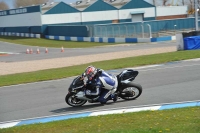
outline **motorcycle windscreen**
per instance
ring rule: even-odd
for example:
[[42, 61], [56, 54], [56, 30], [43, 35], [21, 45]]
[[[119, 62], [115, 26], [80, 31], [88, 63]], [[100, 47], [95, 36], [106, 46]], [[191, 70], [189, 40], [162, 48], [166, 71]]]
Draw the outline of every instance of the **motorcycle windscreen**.
[[82, 81], [80, 76], [76, 78], [75, 78], [72, 83], [71, 82], [70, 88], [76, 88], [82, 86], [83, 86], [84, 83], [83, 80]]

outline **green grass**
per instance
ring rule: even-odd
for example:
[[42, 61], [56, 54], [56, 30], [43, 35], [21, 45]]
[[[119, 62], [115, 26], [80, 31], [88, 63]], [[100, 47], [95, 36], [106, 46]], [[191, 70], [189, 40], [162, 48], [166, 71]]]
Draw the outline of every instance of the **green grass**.
[[200, 58], [200, 50], [196, 50], [192, 51], [182, 51], [174, 52], [159, 54], [149, 55], [119, 59], [111, 60], [107, 61], [95, 62], [87, 64], [69, 67], [52, 69], [44, 70], [33, 72], [16, 74], [0, 76], [0, 86], [5, 86], [18, 84], [25, 83], [41, 81], [49, 80], [58, 79], [64, 78], [81, 74], [85, 69], [88, 65], [93, 65], [99, 68], [101, 68], [105, 70], [116, 69], [124, 68], [129, 67], [133, 67], [146, 65], [164, 63], [174, 61], [184, 60], [185, 59]]
[[84, 48], [100, 46], [111, 45], [116, 45], [113, 43], [105, 43], [89, 42], [82, 42], [68, 41], [52, 40], [41, 38], [42, 39], [32, 38], [15, 37], [12, 37], [0, 36], [0, 41], [8, 42], [18, 44], [33, 46], [48, 47], [54, 47], [61, 48], [63, 46], [65, 48]]
[[14, 127], [6, 129], [1, 129], [0, 132], [3, 133], [199, 133], [200, 129], [200, 107], [192, 107], [188, 108], [183, 108], [159, 111], [146, 111], [134, 113], [121, 114], [109, 115], [93, 117], [80, 118], [72, 119], [61, 121], [37, 124]]

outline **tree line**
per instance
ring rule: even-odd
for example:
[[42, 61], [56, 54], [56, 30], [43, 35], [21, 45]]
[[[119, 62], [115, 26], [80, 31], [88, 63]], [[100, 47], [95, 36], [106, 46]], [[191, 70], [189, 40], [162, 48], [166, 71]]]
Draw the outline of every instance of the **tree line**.
[[[24, 7], [28, 6], [35, 5], [43, 4], [47, 2], [50, 2], [52, 0], [14, 0], [14, 8]], [[3, 1], [1, 2], [0, 3], [0, 10], [5, 10], [9, 9], [9, 6]]]
[[[194, 4], [194, 0], [146, 0], [144, 1], [149, 1], [153, 4], [157, 6], [180, 6], [184, 5], [193, 6]], [[200, 0], [198, 0], [197, 1], [200, 5]]]

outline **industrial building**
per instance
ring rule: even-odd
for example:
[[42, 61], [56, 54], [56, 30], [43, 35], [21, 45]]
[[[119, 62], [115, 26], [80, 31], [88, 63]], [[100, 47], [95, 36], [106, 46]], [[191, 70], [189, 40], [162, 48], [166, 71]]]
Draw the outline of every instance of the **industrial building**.
[[[101, 34], [105, 34], [115, 37], [113, 36], [118, 35], [113, 32], [119, 32], [120, 37], [121, 33], [131, 34], [129, 26], [127, 31], [127, 25], [136, 25], [143, 23], [147, 23], [151, 26], [152, 30], [157, 31], [161, 30], [166, 27], [166, 23], [170, 21], [171, 25], [168, 29], [173, 29], [175, 24], [173, 23], [185, 22], [185, 26], [181, 26], [181, 28], [188, 28], [187, 24], [192, 23], [194, 18], [187, 18], [187, 6], [173, 6], [157, 7], [145, 1], [141, 0], [81, 0], [74, 3], [56, 2], [45, 3], [41, 5], [26, 7], [22, 7], [22, 8], [3, 11], [0, 11], [0, 31], [3, 36], [8, 32], [11, 34], [20, 33], [39, 34], [43, 36], [47, 35], [68, 36], [97, 36]], [[141, 28], [137, 29], [138, 25], [136, 27], [134, 32], [141, 32]], [[178, 23], [176, 29], [180, 26]], [[115, 27], [120, 24], [119, 28]], [[191, 28], [195, 25], [191, 24]], [[158, 26], [152, 26], [156, 24]], [[98, 30], [98, 26], [101, 27]], [[104, 28], [102, 28], [102, 23], [103, 25]], [[107, 27], [105, 30], [105, 26]]]

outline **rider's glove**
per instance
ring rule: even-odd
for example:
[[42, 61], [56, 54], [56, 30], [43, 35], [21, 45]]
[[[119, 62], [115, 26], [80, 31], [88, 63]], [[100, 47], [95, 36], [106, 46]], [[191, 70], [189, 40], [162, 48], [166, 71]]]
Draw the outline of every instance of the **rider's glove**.
[[100, 75], [101, 75], [103, 70], [101, 69], [97, 69], [97, 73]]
[[84, 73], [82, 73], [82, 78], [86, 77], [86, 74]]

